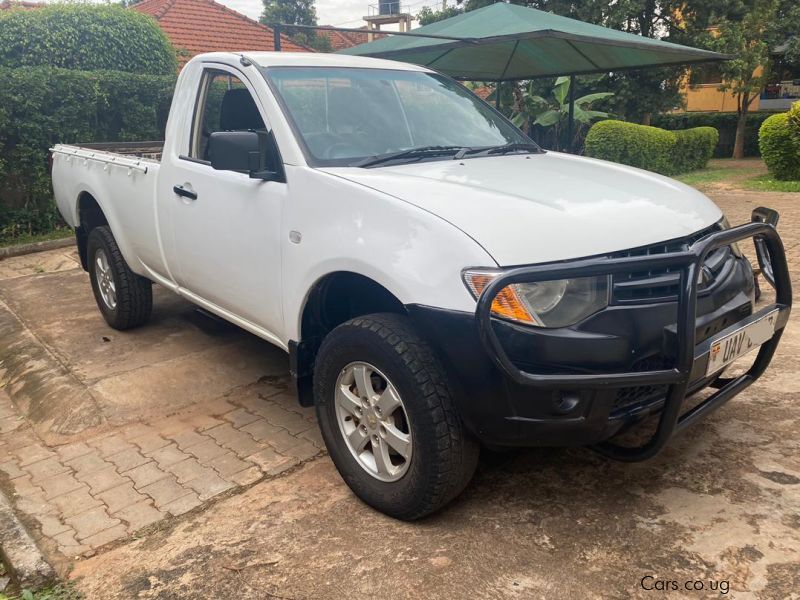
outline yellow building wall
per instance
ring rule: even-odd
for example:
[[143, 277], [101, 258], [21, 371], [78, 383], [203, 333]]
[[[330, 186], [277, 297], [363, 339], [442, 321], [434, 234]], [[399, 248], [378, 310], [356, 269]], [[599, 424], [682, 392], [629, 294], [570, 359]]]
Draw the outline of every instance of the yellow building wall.
[[[737, 112], [737, 107], [736, 96], [730, 92], [723, 92], [718, 89], [720, 83], [711, 83], [688, 86], [688, 76], [682, 84], [681, 90], [685, 97], [686, 101], [686, 112]], [[759, 107], [760, 98], [755, 98], [750, 105], [750, 111], [757, 111]], [[756, 76], [760, 73], [761, 67], [754, 72]]]

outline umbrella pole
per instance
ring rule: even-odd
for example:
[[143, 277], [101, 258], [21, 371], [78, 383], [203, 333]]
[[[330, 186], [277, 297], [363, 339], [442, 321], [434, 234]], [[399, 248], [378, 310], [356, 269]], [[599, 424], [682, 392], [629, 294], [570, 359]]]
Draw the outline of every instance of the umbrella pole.
[[574, 125], [574, 118], [575, 86], [575, 75], [570, 75], [569, 100], [568, 125], [568, 133], [567, 148], [568, 152], [572, 153], [574, 149], [573, 147]]

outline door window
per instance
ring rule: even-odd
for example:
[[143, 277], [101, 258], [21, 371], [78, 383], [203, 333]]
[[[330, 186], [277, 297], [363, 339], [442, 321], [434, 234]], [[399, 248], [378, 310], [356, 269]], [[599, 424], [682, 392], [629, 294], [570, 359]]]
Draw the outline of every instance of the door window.
[[199, 101], [194, 120], [189, 154], [191, 158], [208, 161], [208, 139], [212, 133], [222, 131], [264, 131], [266, 128], [255, 100], [249, 90], [239, 78], [225, 71], [210, 69], [205, 71], [200, 91]]

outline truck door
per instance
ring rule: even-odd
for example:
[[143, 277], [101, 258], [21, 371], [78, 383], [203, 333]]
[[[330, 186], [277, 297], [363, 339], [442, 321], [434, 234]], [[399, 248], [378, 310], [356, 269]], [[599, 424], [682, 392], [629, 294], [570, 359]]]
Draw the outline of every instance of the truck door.
[[208, 160], [207, 147], [210, 134], [217, 131], [265, 130], [269, 127], [256, 99], [253, 88], [244, 75], [230, 66], [205, 67], [201, 78], [187, 155], [173, 156], [169, 179], [163, 181], [160, 198], [169, 198], [176, 268], [175, 278], [182, 290], [228, 312], [261, 330], [278, 337], [283, 327], [280, 293], [281, 271], [280, 224], [283, 205], [287, 195], [286, 183], [252, 179], [245, 173], [213, 170]]

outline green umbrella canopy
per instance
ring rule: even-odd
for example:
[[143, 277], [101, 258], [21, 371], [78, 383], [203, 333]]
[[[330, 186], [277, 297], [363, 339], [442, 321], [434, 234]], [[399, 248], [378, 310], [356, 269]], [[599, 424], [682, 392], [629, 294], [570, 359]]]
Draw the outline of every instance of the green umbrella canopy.
[[724, 60], [727, 56], [713, 52], [675, 44], [607, 28], [521, 6], [500, 2], [413, 30], [416, 35], [428, 34], [460, 39], [441, 39], [421, 37], [391, 36], [340, 51], [345, 54], [379, 57], [423, 65], [460, 79], [491, 81], [525, 79], [547, 76], [604, 72], [628, 69]]

